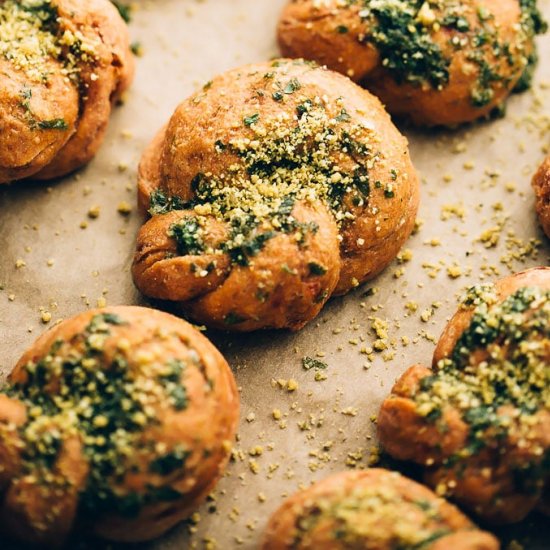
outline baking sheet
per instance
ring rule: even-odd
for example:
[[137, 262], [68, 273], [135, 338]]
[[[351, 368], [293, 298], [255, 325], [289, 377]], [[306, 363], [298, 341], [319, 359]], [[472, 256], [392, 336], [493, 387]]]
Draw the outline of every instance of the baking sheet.
[[[236, 336], [208, 333], [231, 363], [241, 390], [242, 416], [234, 461], [210, 501], [199, 510], [200, 521], [178, 527], [161, 540], [139, 547], [154, 550], [194, 548], [256, 548], [268, 517], [284, 497], [311, 482], [350, 467], [365, 468], [376, 454], [375, 416], [396, 377], [415, 361], [429, 364], [434, 345], [463, 287], [531, 266], [549, 264], [550, 246], [537, 225], [528, 181], [550, 145], [550, 37], [540, 38], [541, 63], [534, 91], [511, 99], [505, 119], [445, 132], [422, 132], [401, 128], [410, 137], [413, 160], [422, 177], [421, 228], [405, 247], [413, 251], [394, 263], [375, 281], [343, 298], [331, 300], [318, 319], [299, 333], [273, 332]], [[156, 0], [138, 2], [131, 26], [132, 37], [143, 45], [144, 56], [138, 60], [137, 78], [124, 106], [114, 113], [106, 142], [95, 160], [77, 175], [49, 184], [22, 183], [0, 189], [0, 371], [4, 376], [22, 353], [47, 326], [95, 305], [144, 304], [129, 278], [135, 235], [142, 222], [135, 207], [136, 168], [141, 151], [181, 100], [220, 71], [242, 64], [276, 56], [275, 25], [284, 0]], [[550, 528], [543, 518], [535, 515], [522, 525], [501, 531], [504, 549], [510, 540], [521, 541], [525, 549], [541, 550], [550, 548]], [[376, 336], [371, 327], [375, 318], [388, 322], [388, 350], [368, 354]], [[328, 363], [326, 371], [303, 370], [301, 360], [307, 355]], [[121, 203], [131, 203], [134, 211], [127, 217], [117, 211]], [[539, 2], [550, 19], [550, 0]], [[87, 214], [98, 206], [100, 216], [92, 220]], [[289, 391], [288, 380], [296, 381], [297, 389]]]

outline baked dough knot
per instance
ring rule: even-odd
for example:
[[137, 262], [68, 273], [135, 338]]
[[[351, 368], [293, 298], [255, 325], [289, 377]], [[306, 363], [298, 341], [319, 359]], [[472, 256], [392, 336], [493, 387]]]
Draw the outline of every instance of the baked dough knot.
[[262, 550], [344, 550], [352, 548], [389, 550], [397, 548], [435, 550], [499, 550], [500, 545], [494, 536], [477, 528], [459, 509], [437, 496], [429, 489], [398, 473], [379, 468], [370, 468], [365, 471], [346, 472], [333, 475], [289, 497], [270, 519], [263, 540]]
[[348, 76], [365, 87], [382, 100], [391, 114], [411, 120], [414, 124], [430, 126], [454, 126], [492, 115], [502, 115], [509, 94], [529, 89], [537, 63], [536, 35], [545, 32], [547, 27], [535, 0], [447, 0], [429, 1], [407, 0], [290, 0], [282, 12], [278, 29], [279, 45], [284, 56], [310, 59]]
[[50, 179], [65, 175], [88, 163], [95, 155], [104, 138], [113, 105], [119, 101], [133, 79], [134, 65], [127, 26], [110, 0], [4, 0], [0, 5], [0, 155], [0, 184], [31, 177], [35, 179]]
[[114, 541], [137, 542], [157, 537], [191, 514], [212, 489], [221, 475], [228, 460], [238, 421], [239, 403], [235, 381], [225, 360], [209, 341], [186, 322], [165, 313], [138, 307], [114, 307], [84, 313], [63, 322], [41, 336], [19, 361], [0, 393], [0, 523], [2, 530], [15, 539], [44, 547], [60, 547], [74, 534], [94, 535]]
[[485, 520], [494, 523], [512, 523], [520, 521], [536, 508], [548, 512], [548, 483], [550, 470], [550, 268], [535, 268], [503, 279], [494, 284], [475, 287], [468, 292], [460, 309], [447, 326], [435, 351], [432, 369], [418, 365], [411, 368], [400, 378], [383, 404], [378, 419], [379, 436], [384, 449], [395, 458], [415, 462], [424, 468], [425, 479], [440, 495], [450, 497]]
[[197, 322], [223, 329], [246, 331], [262, 328], [300, 328], [317, 315], [330, 296], [344, 294], [380, 273], [394, 258], [414, 227], [418, 203], [418, 180], [410, 160], [407, 144], [377, 99], [342, 76], [301, 60], [280, 60], [235, 69], [215, 79], [181, 105], [144, 154], [140, 167], [139, 184], [140, 205], [153, 216], [140, 230], [133, 268], [135, 284], [148, 297], [175, 302], [177, 307]]

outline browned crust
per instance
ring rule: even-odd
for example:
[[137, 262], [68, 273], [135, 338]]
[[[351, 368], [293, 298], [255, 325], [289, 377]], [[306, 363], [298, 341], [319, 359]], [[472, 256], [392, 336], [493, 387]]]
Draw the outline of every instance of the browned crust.
[[75, 132], [78, 121], [78, 93], [74, 86], [60, 73], [61, 65], [52, 61], [52, 73], [48, 82], [32, 85], [32, 109], [35, 117], [40, 120], [48, 120], [63, 119], [67, 125], [67, 130], [46, 129], [38, 131], [30, 127], [25, 110], [22, 106], [21, 90], [26, 89], [27, 81], [25, 73], [14, 71], [10, 63], [0, 57], [0, 184], [28, 177], [35, 173], [53, 160]]
[[160, 172], [161, 166], [161, 157], [164, 146], [167, 124], [158, 131], [158, 132], [142, 154], [138, 170], [137, 200], [140, 213], [145, 216], [150, 206], [150, 197], [153, 192], [161, 187], [161, 176]]
[[550, 238], [550, 156], [546, 158], [533, 178], [532, 183], [536, 199], [536, 209], [540, 223], [546, 235]]

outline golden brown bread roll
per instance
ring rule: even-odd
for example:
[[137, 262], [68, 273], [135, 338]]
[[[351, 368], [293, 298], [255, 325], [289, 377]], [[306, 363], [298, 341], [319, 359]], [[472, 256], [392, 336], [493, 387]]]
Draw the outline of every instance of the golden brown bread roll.
[[382, 469], [371, 469], [360, 472], [347, 472], [334, 475], [289, 498], [272, 516], [264, 536], [262, 550], [344, 550], [359, 549], [372, 550], [413, 549], [434, 550], [498, 550], [501, 546], [491, 534], [481, 531], [460, 511], [425, 487], [397, 473]]
[[94, 156], [103, 140], [113, 105], [130, 84], [133, 77], [134, 65], [127, 28], [116, 9], [108, 0], [4, 0], [0, 4], [0, 128], [0, 184], [31, 177], [38, 179], [50, 179], [67, 174], [89, 162]]
[[186, 322], [165, 313], [138, 307], [115, 307], [87, 312], [65, 321], [40, 337], [18, 362], [0, 396], [0, 528], [15, 539], [45, 546], [59, 546], [75, 531], [92, 533], [110, 540], [129, 542], [148, 540], [160, 535], [189, 515], [214, 486], [227, 463], [238, 420], [239, 402], [234, 378], [225, 360], [209, 341]]
[[331, 295], [345, 293], [379, 273], [393, 259], [413, 228], [418, 204], [418, 180], [410, 160], [406, 139], [399, 133], [377, 99], [342, 76], [302, 61], [279, 60], [236, 69], [214, 79], [195, 95], [183, 102], [143, 155], [139, 173], [139, 199], [142, 210], [149, 209], [153, 217], [140, 230], [133, 270], [135, 283], [147, 296], [177, 302], [182, 310], [196, 320], [214, 327], [244, 331], [265, 328], [300, 328], [317, 315]]
[[535, 35], [547, 29], [534, 0], [464, 0], [435, 2], [403, 0], [290, 0], [283, 12], [279, 25], [278, 36], [283, 55], [314, 60], [351, 77], [378, 96], [392, 114], [407, 118], [420, 125], [455, 125], [484, 117], [503, 104], [513, 89], [524, 89], [529, 86], [537, 59], [534, 41]]
[[512, 523], [522, 520], [536, 507], [544, 504], [543, 497], [550, 471], [550, 268], [536, 268], [503, 279], [492, 285], [483, 285], [470, 290], [461, 307], [445, 329], [435, 352], [432, 369], [417, 365], [408, 370], [399, 380], [382, 406], [378, 419], [379, 436], [386, 451], [396, 459], [413, 461], [425, 467], [425, 480], [441, 495], [451, 497], [487, 521], [498, 523]]
[[550, 155], [544, 161], [535, 175], [532, 181], [532, 185], [535, 192], [536, 200], [536, 209], [540, 223], [546, 235], [550, 238]]

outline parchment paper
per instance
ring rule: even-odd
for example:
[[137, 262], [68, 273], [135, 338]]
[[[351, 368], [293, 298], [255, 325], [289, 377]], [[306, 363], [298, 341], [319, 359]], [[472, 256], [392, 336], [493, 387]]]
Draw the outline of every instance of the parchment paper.
[[[420, 231], [406, 245], [412, 252], [390, 266], [377, 280], [343, 298], [331, 300], [318, 319], [299, 333], [273, 332], [239, 336], [208, 333], [231, 363], [241, 390], [242, 417], [234, 460], [211, 500], [200, 509], [200, 521], [178, 527], [161, 540], [141, 547], [158, 550], [193, 548], [256, 548], [268, 517], [289, 494], [311, 482], [350, 467], [365, 468], [376, 455], [375, 416], [396, 377], [415, 361], [430, 364], [434, 343], [456, 306], [456, 298], [466, 286], [531, 266], [549, 263], [550, 246], [537, 225], [529, 181], [550, 143], [550, 37], [540, 38], [541, 61], [534, 90], [511, 99], [505, 119], [473, 125], [456, 131], [419, 132], [403, 126], [411, 142], [412, 155], [423, 181]], [[48, 185], [25, 182], [0, 188], [0, 370], [5, 376], [19, 356], [47, 326], [96, 305], [144, 304], [129, 278], [135, 235], [141, 223], [135, 207], [136, 168], [142, 149], [185, 97], [217, 73], [238, 65], [276, 56], [275, 25], [285, 0], [159, 0], [137, 3], [131, 27], [133, 39], [142, 43], [144, 54], [138, 61], [137, 79], [123, 106], [114, 112], [106, 142], [95, 160], [78, 174]], [[499, 531], [505, 547], [514, 538], [530, 550], [550, 549], [549, 521], [535, 515], [520, 526]], [[368, 352], [377, 338], [372, 329], [373, 318], [388, 322], [387, 350]], [[328, 363], [325, 371], [303, 370], [302, 359], [306, 355]], [[132, 204], [133, 212], [125, 217], [116, 210], [124, 202]], [[87, 212], [99, 206], [99, 217], [91, 219]], [[550, 0], [540, 2], [550, 19]]]

